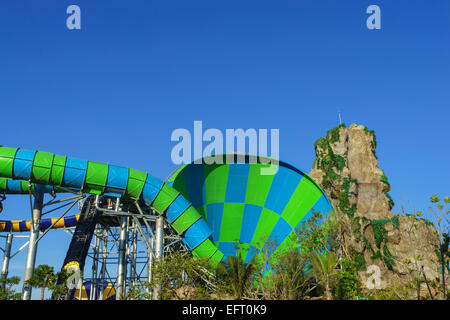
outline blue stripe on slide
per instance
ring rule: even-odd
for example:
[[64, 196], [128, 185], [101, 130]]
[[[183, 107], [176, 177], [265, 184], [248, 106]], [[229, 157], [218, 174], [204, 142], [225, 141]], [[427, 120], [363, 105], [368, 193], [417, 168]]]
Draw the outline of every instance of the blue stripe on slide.
[[214, 203], [210, 204], [206, 204], [206, 212], [207, 216], [206, 217], [208, 226], [209, 226], [212, 231], [212, 241], [214, 242], [219, 241], [220, 237], [221, 225], [224, 207], [224, 203]]
[[150, 206], [153, 202], [161, 189], [162, 188], [164, 183], [160, 180], [154, 177], [149, 174], [147, 174], [146, 182], [145, 182], [142, 193], [142, 197], [146, 205]]
[[108, 175], [106, 185], [106, 187], [125, 190], [127, 186], [128, 178], [128, 168], [123, 167], [119, 166], [109, 165]]
[[241, 227], [240, 237], [240, 241], [250, 244], [252, 240], [255, 231], [263, 208], [259, 206], [251, 204], [245, 204], [245, 205]]
[[77, 220], [75, 216], [69, 216], [71, 217], [64, 218], [65, 224], [66, 227], [73, 226], [77, 224]]
[[244, 164], [239, 163], [235, 164], [230, 164], [228, 176], [226, 194], [225, 198], [225, 202], [240, 203], [245, 203], [246, 189], [247, 191], [248, 176], [250, 168], [250, 164]]
[[[275, 250], [285, 239], [290, 233], [292, 230], [291, 226], [282, 218], [280, 218], [266, 241], [266, 242], [263, 248], [263, 252], [267, 252], [268, 249], [273, 250]], [[272, 252], [268, 254], [271, 255]]]
[[219, 242], [218, 249], [220, 251], [224, 254], [224, 258], [223, 256], [222, 261], [224, 261], [226, 260], [228, 256], [236, 256], [236, 248], [237, 244], [234, 242]]
[[277, 172], [274, 177], [267, 197], [265, 203], [264, 207], [271, 210], [276, 213], [280, 215], [289, 201], [297, 187], [302, 177], [302, 176], [297, 173], [290, 170], [284, 167], [280, 166]]
[[49, 228], [51, 225], [51, 219], [46, 219], [42, 220], [41, 226], [41, 230], [45, 230]]
[[190, 206], [190, 204], [180, 193], [172, 203], [171, 203], [166, 212], [167, 216], [167, 219], [170, 225], [171, 224]]
[[7, 182], [6, 188], [9, 192], [16, 193], [21, 193], [21, 181], [19, 180], [12, 180], [8, 179]]
[[83, 187], [85, 179], [87, 167], [87, 160], [81, 160], [68, 157], [66, 163], [63, 179], [62, 186], [66, 187], [70, 187], [80, 189]]
[[191, 250], [193, 250], [211, 235], [211, 231], [206, 223], [204, 219], [199, 219], [185, 231], [184, 236], [184, 240], [185, 242]]
[[31, 175], [33, 161], [35, 156], [36, 151], [31, 151], [23, 149], [19, 149], [16, 153], [13, 165], [13, 178], [16, 179], [29, 180]]

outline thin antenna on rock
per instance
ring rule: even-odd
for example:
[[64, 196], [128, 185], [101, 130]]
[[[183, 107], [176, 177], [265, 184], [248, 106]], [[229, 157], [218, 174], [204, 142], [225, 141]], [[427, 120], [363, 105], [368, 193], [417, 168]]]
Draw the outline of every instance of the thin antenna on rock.
[[341, 113], [340, 109], [338, 109], [339, 123], [340, 126], [342, 124]]

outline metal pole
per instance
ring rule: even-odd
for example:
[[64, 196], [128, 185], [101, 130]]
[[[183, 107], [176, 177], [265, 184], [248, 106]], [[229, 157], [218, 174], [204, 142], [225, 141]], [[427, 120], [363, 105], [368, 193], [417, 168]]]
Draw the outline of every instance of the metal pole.
[[130, 266], [131, 264], [130, 271], [130, 275], [129, 273], [130, 278], [130, 282], [133, 287], [136, 283], [136, 270], [137, 262], [136, 264], [137, 252], [137, 237], [136, 226], [136, 222], [134, 219], [133, 223], [133, 227], [131, 230], [131, 241], [129, 253], [130, 257]]
[[151, 243], [151, 247], [152, 251], [149, 251], [147, 252], [148, 256], [148, 276], [148, 283], [151, 283], [152, 279], [152, 275], [153, 261], [153, 256], [154, 256], [153, 252], [155, 244], [154, 246], [154, 244], [155, 242], [153, 237], [152, 236]]
[[[4, 258], [2, 267], [1, 276], [2, 279], [6, 279], [8, 275], [11, 250], [12, 245], [13, 235], [14, 234], [10, 233], [7, 235], [4, 253]], [[3, 289], [6, 283], [3, 283], [2, 285]]]
[[[163, 225], [163, 220], [162, 216], [158, 216], [156, 219], [155, 242], [155, 260], [157, 261], [161, 258], [163, 257], [164, 244], [163, 241], [164, 234]], [[160, 298], [160, 286], [155, 286], [153, 289], [153, 299], [155, 300], [159, 300]]]
[[105, 282], [106, 267], [107, 249], [107, 243], [108, 231], [105, 229], [103, 229], [102, 232], [102, 246], [103, 244], [102, 251], [102, 264], [100, 276], [102, 285], [102, 289], [100, 295], [100, 300], [103, 300], [103, 294], [104, 288], [103, 290], [103, 285]]
[[35, 190], [35, 196], [32, 213], [32, 219], [30, 229], [30, 235], [26, 263], [24, 278], [24, 282], [22, 293], [22, 300], [30, 300], [31, 298], [32, 287], [28, 284], [24, 283], [33, 277], [34, 269], [35, 265], [37, 250], [38, 240], [41, 224], [41, 216], [43, 204], [44, 194], [42, 185], [36, 185]]
[[126, 261], [127, 233], [128, 217], [124, 216], [120, 216], [120, 225], [119, 248], [119, 256], [118, 267], [117, 288], [116, 295], [117, 299], [121, 299], [125, 294], [126, 276]]
[[92, 272], [91, 287], [89, 300], [96, 300], [95, 298], [97, 295], [97, 280], [98, 260], [98, 241], [99, 243], [97, 231], [98, 233], [98, 228], [95, 228], [94, 233], [94, 240], [93, 253]]

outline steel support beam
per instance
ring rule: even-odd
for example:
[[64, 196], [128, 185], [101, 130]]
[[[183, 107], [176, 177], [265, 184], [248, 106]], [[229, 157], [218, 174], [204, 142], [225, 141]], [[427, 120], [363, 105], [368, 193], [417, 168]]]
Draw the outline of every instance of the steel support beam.
[[[4, 258], [2, 267], [1, 276], [2, 279], [6, 279], [8, 275], [9, 267], [9, 263], [11, 254], [11, 250], [13, 238], [13, 234], [11, 233], [10, 232], [7, 236], [6, 241], [4, 252]], [[5, 283], [3, 283], [2, 287], [4, 287]]]
[[128, 229], [128, 217], [124, 216], [120, 216], [120, 225], [119, 248], [119, 257], [117, 273], [118, 273], [117, 280], [117, 285], [116, 295], [117, 299], [121, 299], [125, 294], [126, 288], [126, 277], [127, 257], [126, 257]]
[[[159, 216], [156, 217], [155, 232], [155, 260], [157, 261], [161, 258], [163, 257], [164, 247], [164, 228], [163, 230], [164, 224], [163, 217], [159, 215]], [[160, 298], [160, 288], [161, 287], [157, 286], [153, 288], [153, 299], [155, 300], [159, 300]]]
[[39, 185], [36, 185], [34, 195], [34, 200], [32, 212], [32, 219], [30, 229], [30, 235], [25, 269], [23, 290], [22, 291], [22, 300], [31, 300], [32, 287], [28, 284], [24, 283], [33, 277], [34, 270], [35, 264], [37, 251], [38, 239], [40, 231], [41, 223], [41, 217], [44, 197], [44, 193], [43, 186]]

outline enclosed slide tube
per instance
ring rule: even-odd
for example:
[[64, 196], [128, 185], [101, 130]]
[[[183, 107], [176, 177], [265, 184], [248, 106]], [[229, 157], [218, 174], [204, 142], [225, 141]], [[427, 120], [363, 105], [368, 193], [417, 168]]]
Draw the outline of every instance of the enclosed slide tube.
[[[40, 230], [44, 231], [49, 228], [53, 225], [52, 229], [65, 228], [76, 226], [80, 218], [80, 214], [70, 216], [61, 218], [53, 218], [43, 219], [41, 222], [41, 226]], [[29, 220], [0, 220], [0, 232], [25, 232], [30, 231], [31, 221]]]
[[[0, 177], [0, 194], [30, 194], [30, 187], [32, 192], [34, 192], [36, 185], [33, 183], [30, 184], [28, 181], [20, 180], [14, 180]], [[58, 190], [52, 186], [48, 185], [43, 186], [43, 192], [52, 194], [63, 190]]]
[[[0, 194], [30, 194], [29, 184], [31, 187], [31, 191], [34, 191], [35, 184], [30, 184], [28, 181], [0, 178]], [[51, 227], [54, 229], [65, 228], [76, 226], [81, 214], [74, 215], [61, 218], [53, 218], [43, 219], [41, 222], [41, 226], [40, 230], [43, 231]], [[0, 232], [26, 232], [30, 231], [31, 221], [29, 220], [0, 220]], [[65, 191], [48, 185], [43, 188], [45, 193], [67, 192]]]
[[116, 197], [125, 200], [141, 200], [148, 206], [164, 217], [167, 222], [180, 236], [195, 257], [206, 258], [214, 265], [223, 259], [223, 254], [213, 243], [210, 238], [212, 232], [204, 219], [192, 205], [176, 190], [169, 185], [145, 172], [129, 168], [73, 158], [42, 151], [31, 151], [18, 148], [0, 147], [0, 177], [16, 180], [22, 180], [29, 181], [46, 186], [61, 187], [96, 195], [103, 195]]

